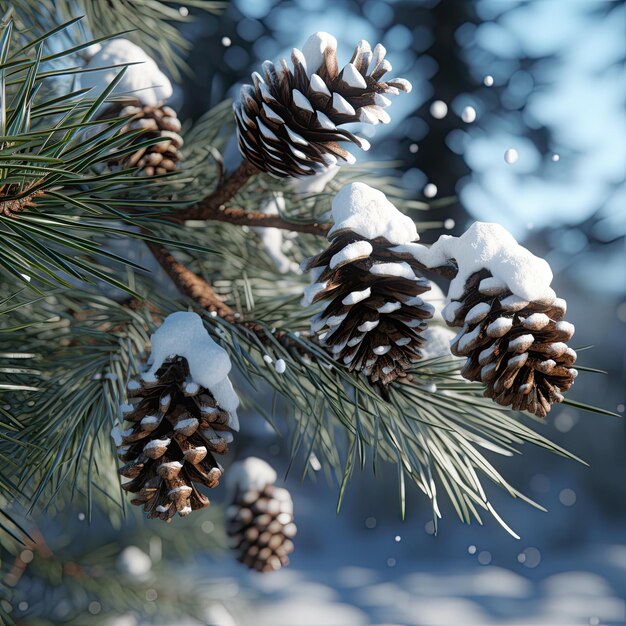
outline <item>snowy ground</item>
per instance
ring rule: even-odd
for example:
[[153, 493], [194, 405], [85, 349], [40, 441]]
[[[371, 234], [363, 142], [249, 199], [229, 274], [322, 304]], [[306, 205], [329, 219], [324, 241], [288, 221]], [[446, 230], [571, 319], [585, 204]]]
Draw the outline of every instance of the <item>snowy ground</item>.
[[[228, 559], [203, 565], [203, 574], [221, 573], [212, 579], [226, 584], [230, 597], [224, 599], [238, 626], [396, 626], [531, 625], [626, 625], [626, 532], [621, 528], [599, 527], [593, 520], [581, 519], [582, 506], [555, 508], [550, 514], [530, 512], [523, 506], [517, 506], [522, 541], [513, 540], [494, 525], [465, 527], [450, 518], [436, 537], [429, 534], [431, 526], [415, 519], [400, 523], [395, 511], [385, 510], [381, 518], [360, 517], [367, 479], [361, 479], [352, 511], [337, 517], [323, 482], [303, 489], [296, 486], [296, 510], [300, 509], [298, 546], [290, 567], [268, 576], [249, 573]], [[570, 542], [572, 528], [585, 529], [580, 538]], [[216, 620], [216, 626], [231, 626], [231, 622]], [[381, 502], [372, 502], [371, 508], [381, 511]]]

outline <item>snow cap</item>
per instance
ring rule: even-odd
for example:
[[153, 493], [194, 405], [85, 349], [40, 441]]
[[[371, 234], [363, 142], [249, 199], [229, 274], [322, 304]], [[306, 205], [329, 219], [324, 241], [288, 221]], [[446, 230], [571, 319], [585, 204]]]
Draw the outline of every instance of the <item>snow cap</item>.
[[241, 461], [237, 462], [228, 469], [227, 475], [227, 479], [229, 487], [234, 489], [238, 488], [243, 491], [247, 491], [251, 490], [261, 492], [266, 486], [274, 484], [277, 479], [277, 473], [268, 463], [261, 459], [256, 457], [249, 457]]
[[467, 279], [473, 274], [483, 269], [489, 270], [493, 277], [502, 281], [513, 294], [526, 301], [553, 302], [556, 296], [550, 286], [553, 276], [550, 266], [545, 260], [534, 255], [524, 247], [518, 244], [514, 237], [502, 226], [492, 223], [476, 222], [459, 238], [443, 234], [429, 249], [415, 246], [414, 257], [430, 268], [446, 264], [450, 259], [454, 259], [458, 266], [458, 274], [451, 282], [448, 296], [449, 300], [458, 300], [462, 297]]
[[175, 355], [186, 358], [192, 380], [209, 390], [221, 408], [229, 414], [229, 428], [239, 431], [237, 411], [239, 400], [228, 377], [231, 367], [231, 361], [226, 351], [213, 341], [205, 328], [200, 316], [192, 312], [176, 312], [169, 315], [151, 337], [150, 369], [141, 377], [145, 380], [153, 380], [157, 371], [168, 357]]
[[386, 197], [382, 192], [369, 186], [364, 183], [356, 182], [345, 186], [338, 192], [332, 203], [332, 212], [334, 224], [328, 233], [330, 237], [345, 230], [350, 230], [369, 240], [381, 237], [393, 244], [402, 244], [415, 241], [419, 238], [414, 222], [407, 216], [401, 213]]
[[324, 61], [324, 52], [328, 49], [337, 51], [337, 41], [335, 37], [325, 32], [317, 32], [309, 37], [302, 48], [302, 52], [306, 61], [307, 73], [309, 76], [317, 71]]
[[135, 97], [144, 105], [153, 106], [165, 101], [172, 95], [173, 91], [170, 81], [160, 70], [155, 61], [145, 53], [143, 49], [127, 39], [117, 38], [106, 42], [91, 57], [85, 68], [92, 70], [103, 67], [108, 68], [101, 71], [93, 71], [80, 74], [81, 88], [91, 88], [90, 96], [97, 97], [121, 71], [122, 67], [108, 67], [128, 63], [137, 63], [127, 67], [123, 78], [113, 91], [113, 95], [124, 95]]

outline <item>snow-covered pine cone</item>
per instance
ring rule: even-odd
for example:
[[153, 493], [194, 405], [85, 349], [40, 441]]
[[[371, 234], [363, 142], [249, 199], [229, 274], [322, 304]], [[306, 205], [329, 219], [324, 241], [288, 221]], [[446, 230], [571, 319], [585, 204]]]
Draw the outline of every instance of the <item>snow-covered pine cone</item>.
[[488, 270], [484, 269], [471, 275], [466, 282], [463, 297], [448, 304], [443, 313], [449, 325], [463, 328], [451, 343], [451, 350], [454, 355], [468, 357], [461, 374], [468, 380], [483, 382], [486, 386], [485, 395], [501, 405], [530, 412], [540, 417], [545, 417], [553, 404], [563, 400], [562, 392], [567, 391], [573, 384], [577, 371], [571, 367], [576, 362], [576, 352], [566, 344], [574, 333], [574, 326], [563, 319], [566, 309], [565, 300], [558, 298], [548, 301], [529, 302], [513, 294], [501, 280], [494, 278]]
[[382, 76], [392, 69], [389, 61], [385, 59], [386, 50], [380, 43], [372, 50], [368, 41], [359, 42], [349, 63], [340, 69], [336, 58], [337, 40], [327, 33], [319, 32], [309, 38], [301, 50], [293, 49], [291, 57], [293, 68], [283, 58], [277, 68], [270, 60], [263, 63], [263, 76], [256, 72], [252, 75], [254, 85], [244, 85], [234, 107], [241, 153], [256, 167], [277, 177], [296, 177], [312, 175], [340, 161], [352, 163], [356, 159], [338, 142], [349, 141], [366, 150], [370, 147], [366, 140], [338, 127], [349, 122], [363, 122], [371, 124], [387, 123], [391, 120], [385, 109], [391, 102], [388, 97], [412, 90], [410, 83], [405, 79], [393, 78], [381, 83]]
[[[183, 139], [180, 134], [181, 124], [174, 109], [166, 105], [145, 106], [137, 102], [114, 111], [116, 115], [122, 117], [133, 116], [122, 129], [122, 133], [137, 131], [143, 131], [132, 141], [136, 143], [155, 138], [162, 138], [159, 142], [146, 147], [138, 148], [135, 152], [109, 164], [122, 168], [137, 167], [137, 174], [143, 176], [159, 176], [175, 171], [183, 157], [181, 151], [183, 144]], [[107, 118], [112, 113], [107, 112]]]
[[398, 377], [405, 377], [407, 369], [422, 357], [421, 347], [424, 341], [421, 333], [426, 327], [426, 321], [432, 317], [434, 308], [419, 296], [430, 289], [430, 282], [422, 277], [391, 248], [404, 240], [413, 241], [418, 238], [413, 222], [401, 213], [379, 192], [362, 183], [354, 183], [343, 188], [332, 201], [335, 224], [329, 233], [330, 246], [327, 250], [305, 262], [304, 268], [312, 271], [314, 282], [305, 292], [304, 304], [327, 301], [325, 309], [311, 319], [311, 331], [318, 334], [319, 342], [330, 351], [335, 359], [352, 371], [363, 372], [372, 382], [387, 385]]
[[293, 518], [293, 502], [288, 490], [275, 486], [276, 474], [270, 466], [260, 459], [252, 457], [236, 464], [231, 469], [231, 475], [236, 477], [232, 504], [227, 511], [227, 531], [231, 540], [231, 547], [237, 552], [237, 559], [251, 569], [261, 572], [276, 571], [290, 562], [288, 556], [294, 549], [293, 538], [297, 531]]
[[130, 503], [143, 506], [148, 518], [158, 518], [168, 521], [177, 513], [182, 516], [209, 505], [209, 499], [198, 490], [197, 483], [212, 489], [217, 486], [223, 470], [212, 454], [225, 454], [233, 437], [228, 429], [229, 415], [217, 403], [211, 392], [190, 379], [189, 369], [186, 359], [176, 356], [165, 360], [156, 373], [154, 382], [145, 382], [142, 378], [130, 381], [127, 388], [130, 404], [122, 406], [122, 414], [131, 427], [122, 432], [114, 432], [119, 457], [125, 464], [119, 471], [121, 475], [132, 480], [122, 484], [124, 490], [136, 494]]

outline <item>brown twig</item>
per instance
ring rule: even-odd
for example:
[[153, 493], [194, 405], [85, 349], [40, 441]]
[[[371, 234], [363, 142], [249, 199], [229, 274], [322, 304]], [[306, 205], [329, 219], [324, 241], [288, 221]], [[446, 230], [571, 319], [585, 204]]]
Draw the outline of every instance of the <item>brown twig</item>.
[[[162, 246], [152, 243], [147, 243], [155, 258], [181, 292], [196, 302], [201, 308], [215, 313], [227, 322], [239, 324], [258, 336], [264, 344], [269, 341], [265, 333], [265, 328], [257, 322], [244, 320], [242, 315], [238, 313], [223, 301], [207, 281], [187, 268]], [[288, 332], [277, 330], [271, 333], [274, 338], [286, 347], [301, 349], [299, 345], [290, 338]], [[135, 307], [138, 303], [133, 303]]]
[[326, 236], [331, 224], [307, 223], [299, 223], [286, 220], [277, 215], [268, 214], [258, 211], [248, 211], [238, 208], [226, 206], [229, 201], [243, 188], [250, 178], [259, 172], [257, 168], [245, 159], [236, 170], [208, 196], [191, 207], [167, 216], [166, 220], [181, 224], [188, 220], [219, 221], [241, 226], [262, 227], [272, 227], [297, 232]]
[[190, 208], [178, 214], [177, 217], [183, 221], [190, 220], [200, 220], [215, 219], [214, 214], [225, 208], [226, 203], [230, 201], [252, 176], [260, 172], [250, 161], [244, 159], [240, 166], [221, 184], [209, 195]]
[[222, 300], [207, 281], [190, 270], [185, 265], [179, 261], [164, 247], [154, 243], [146, 242], [154, 257], [182, 293], [195, 301], [203, 308], [211, 312], [215, 312], [224, 319], [232, 323], [237, 320], [238, 314]]
[[212, 208], [207, 206], [203, 212], [202, 218], [194, 217], [188, 217], [189, 213], [185, 212], [178, 213], [174, 215], [174, 219], [177, 223], [181, 223], [189, 219], [198, 219], [225, 222], [240, 226], [263, 227], [271, 227], [301, 233], [325, 236], [330, 228], [330, 224], [324, 223], [306, 223], [292, 222], [284, 219], [277, 215], [268, 214], [257, 211], [246, 211], [242, 209], [229, 207], [221, 209], [217, 208]]

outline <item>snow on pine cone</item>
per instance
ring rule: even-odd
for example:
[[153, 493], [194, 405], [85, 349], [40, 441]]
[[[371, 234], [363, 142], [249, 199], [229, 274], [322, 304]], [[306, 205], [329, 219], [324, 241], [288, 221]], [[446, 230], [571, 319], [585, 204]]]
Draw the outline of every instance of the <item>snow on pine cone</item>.
[[233, 501], [227, 512], [227, 531], [230, 538], [232, 549], [236, 551], [238, 560], [249, 568], [262, 572], [276, 571], [290, 562], [288, 556], [294, 549], [293, 538], [297, 531], [293, 519], [293, 501], [288, 491], [275, 485], [276, 473], [266, 462], [254, 457], [250, 457], [244, 461], [235, 464], [230, 468], [229, 478], [233, 479]]
[[183, 144], [183, 139], [180, 134], [181, 124], [174, 109], [166, 105], [144, 106], [137, 102], [106, 113], [108, 118], [113, 114], [120, 117], [133, 116], [122, 129], [121, 134], [140, 130], [140, 134], [133, 139], [133, 143], [139, 144], [147, 139], [160, 138], [162, 140], [146, 147], [141, 147], [121, 159], [110, 163], [121, 168], [127, 168], [136, 167], [138, 176], [159, 176], [175, 171], [183, 157], [181, 151]]
[[412, 90], [410, 84], [406, 79], [394, 78], [381, 82], [382, 77], [393, 68], [385, 58], [386, 50], [380, 43], [372, 50], [368, 41], [359, 42], [349, 63], [339, 70], [336, 54], [337, 40], [327, 33], [319, 32], [308, 38], [302, 50], [294, 49], [291, 54], [292, 68], [283, 58], [278, 67], [269, 61], [263, 63], [263, 76], [255, 71], [252, 75], [254, 85], [244, 85], [234, 107], [241, 153], [256, 167], [277, 177], [296, 177], [312, 175], [340, 161], [352, 163], [356, 160], [339, 142], [348, 141], [365, 150], [369, 149], [369, 141], [337, 127], [350, 122], [364, 122], [370, 124], [387, 123], [391, 120], [385, 109], [391, 102], [388, 97]]
[[227, 375], [231, 366], [227, 353], [210, 338], [198, 314], [181, 312], [170, 315], [152, 336], [151, 368], [142, 374], [138, 380], [131, 380], [126, 388], [131, 404], [122, 405], [121, 412], [131, 426], [122, 432], [114, 427], [112, 436], [118, 448], [118, 456], [125, 463], [119, 473], [130, 480], [122, 484], [123, 489], [136, 495], [130, 502], [143, 507], [149, 518], [158, 518], [168, 521], [177, 513], [183, 517], [193, 510], [208, 506], [209, 500], [199, 489], [199, 485], [211, 488], [216, 487], [223, 471], [213, 455], [226, 453], [233, 436], [229, 429], [238, 430], [236, 410], [238, 402]]
[[207, 507], [210, 501], [198, 489], [195, 483], [211, 488], [217, 487], [223, 470], [213, 455], [226, 453], [233, 436], [228, 430], [228, 414], [219, 406], [210, 392], [191, 380], [186, 359], [177, 356], [165, 361], [156, 374], [156, 382], [147, 383], [139, 379], [128, 384], [129, 401], [138, 400], [135, 404], [123, 405], [122, 414], [131, 427], [119, 434], [119, 458], [126, 463], [119, 471], [121, 475], [132, 480], [122, 485], [125, 490], [137, 495], [130, 501], [136, 505], [143, 505], [148, 517], [169, 520], [176, 512], [183, 517], [193, 510]]
[[566, 309], [565, 300], [558, 298], [548, 301], [527, 301], [513, 294], [503, 282], [493, 277], [488, 270], [480, 270], [467, 279], [464, 296], [445, 307], [444, 315], [450, 325], [463, 327], [450, 345], [453, 355], [468, 357], [461, 374], [468, 380], [483, 382], [486, 386], [485, 395], [501, 405], [530, 412], [540, 417], [545, 417], [553, 404], [563, 400], [562, 392], [567, 391], [573, 384], [577, 371], [571, 367], [576, 361], [576, 352], [566, 344], [574, 334], [574, 326], [563, 319]]
[[354, 183], [343, 188], [334, 199], [332, 207], [335, 224], [329, 232], [330, 245], [327, 250], [305, 262], [304, 268], [312, 271], [314, 282], [305, 292], [303, 304], [307, 305], [321, 301], [327, 302], [325, 309], [311, 320], [311, 331], [318, 334], [319, 342], [332, 353], [333, 357], [352, 371], [363, 372], [374, 383], [388, 384], [397, 378], [406, 376], [406, 370], [422, 357], [423, 332], [435, 309], [419, 296], [430, 289], [430, 283], [394, 252], [393, 247], [419, 238], [412, 220], [398, 211], [382, 193], [362, 183]]

